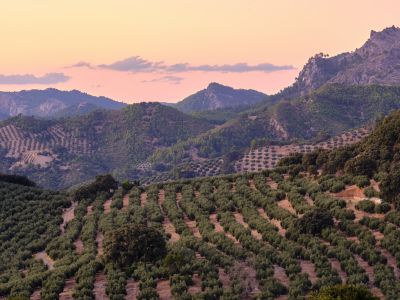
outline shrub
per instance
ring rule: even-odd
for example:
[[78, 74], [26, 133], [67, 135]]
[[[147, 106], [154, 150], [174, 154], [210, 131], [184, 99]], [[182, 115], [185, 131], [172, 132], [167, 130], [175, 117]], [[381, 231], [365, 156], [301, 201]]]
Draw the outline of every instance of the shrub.
[[304, 216], [296, 221], [297, 227], [301, 233], [311, 234], [313, 235], [320, 234], [323, 229], [327, 227], [333, 226], [334, 222], [332, 216], [329, 211], [320, 208], [316, 208], [304, 214]]
[[377, 300], [380, 298], [375, 297], [365, 286], [355, 285], [339, 285], [335, 286], [329, 286], [321, 288], [318, 292], [312, 293], [308, 300], [328, 300], [332, 299], [332, 300], [336, 299], [357, 300]]
[[104, 252], [105, 260], [109, 262], [114, 262], [122, 268], [126, 267], [137, 261], [155, 261], [163, 257], [166, 252], [166, 243], [162, 234], [157, 230], [153, 228], [135, 224], [133, 225], [126, 225], [120, 228], [107, 233], [104, 239]]

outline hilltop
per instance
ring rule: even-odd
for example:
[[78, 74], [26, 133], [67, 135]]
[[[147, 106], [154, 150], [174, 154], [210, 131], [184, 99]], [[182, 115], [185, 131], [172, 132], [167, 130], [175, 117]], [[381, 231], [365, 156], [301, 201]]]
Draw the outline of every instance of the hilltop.
[[62, 91], [52, 88], [42, 90], [26, 90], [18, 92], [0, 92], [0, 120], [3, 119], [21, 114], [27, 116], [33, 116], [49, 118], [56, 116], [67, 116], [75, 113], [80, 114], [101, 108], [106, 109], [120, 109], [126, 106], [127, 104], [104, 97], [96, 97], [76, 90], [68, 91]]
[[344, 53], [331, 57], [321, 53], [311, 57], [300, 73], [295, 82], [292, 86], [287, 88], [281, 93], [276, 96], [281, 97], [290, 97], [303, 95], [328, 83], [337, 83], [349, 85], [368, 85], [372, 84], [387, 85], [400, 85], [400, 28], [392, 26], [380, 32], [371, 31], [370, 38], [358, 49], [352, 52]]
[[240, 106], [244, 107], [254, 105], [266, 99], [267, 95], [254, 90], [236, 89], [216, 83], [210, 83], [207, 88], [187, 97], [174, 105], [172, 105], [181, 111], [188, 113], [203, 111], [211, 111], [224, 108], [236, 107]]

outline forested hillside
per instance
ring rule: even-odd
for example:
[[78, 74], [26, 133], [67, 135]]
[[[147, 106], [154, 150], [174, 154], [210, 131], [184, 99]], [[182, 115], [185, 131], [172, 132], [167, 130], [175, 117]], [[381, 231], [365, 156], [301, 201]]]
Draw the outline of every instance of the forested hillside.
[[199, 156], [203, 158], [214, 158], [223, 156], [235, 151], [242, 151], [247, 148], [254, 147], [260, 147], [266, 145], [309, 141], [313, 142], [322, 141], [351, 129], [371, 123], [392, 111], [400, 108], [400, 88], [384, 86], [357, 86], [327, 85], [306, 96], [289, 101], [282, 101], [275, 105], [269, 105], [244, 113], [209, 131], [199, 136], [165, 149], [161, 149], [153, 155], [152, 160], [166, 162], [179, 162], [190, 156], [191, 149], [196, 149]]
[[113, 172], [123, 178], [129, 178], [131, 170], [135, 169], [136, 165], [143, 161], [159, 147], [170, 146], [180, 141], [197, 135], [213, 127], [206, 121], [186, 115], [172, 108], [166, 107], [157, 103], [143, 103], [131, 105], [121, 110], [108, 111], [104, 110], [95, 111], [86, 115], [55, 120], [43, 120], [32, 117], [19, 116], [5, 121], [0, 125], [0, 143], [1, 155], [0, 170], [4, 172], [12, 172], [30, 176], [42, 186], [57, 188], [73, 185], [89, 179], [99, 174]]

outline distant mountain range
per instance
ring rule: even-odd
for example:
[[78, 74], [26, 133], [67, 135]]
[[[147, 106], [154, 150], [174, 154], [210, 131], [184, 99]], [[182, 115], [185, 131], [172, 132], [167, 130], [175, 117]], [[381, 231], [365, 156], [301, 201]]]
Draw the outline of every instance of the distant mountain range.
[[0, 119], [3, 119], [21, 114], [29, 116], [34, 116], [47, 118], [51, 118], [55, 116], [67, 116], [73, 114], [80, 114], [89, 112], [99, 108], [108, 109], [120, 109], [128, 105], [105, 97], [97, 97], [86, 94], [76, 90], [70, 91], [62, 91], [50, 88], [45, 90], [31, 90], [15, 92], [0, 92]]
[[323, 55], [314, 56], [307, 63], [294, 84], [275, 95], [267, 95], [251, 90], [238, 90], [215, 83], [175, 104], [167, 106], [159, 103], [145, 103], [128, 105], [102, 97], [94, 97], [77, 91], [65, 92], [52, 89], [27, 91], [12, 93], [0, 93], [0, 119], [20, 114], [37, 116], [43, 119], [20, 116], [3, 121], [0, 125], [0, 171], [7, 172], [11, 171], [30, 176], [39, 183], [48, 187], [65, 187], [110, 171], [120, 179], [168, 175], [168, 178], [176, 178], [188, 172], [180, 172], [179, 168], [190, 165], [190, 161], [220, 161], [236, 159], [249, 149], [268, 144], [311, 143], [324, 140], [355, 128], [369, 124], [395, 110], [400, 109], [400, 29], [392, 27], [379, 32], [372, 32], [369, 40], [359, 49], [330, 58]]
[[254, 90], [236, 89], [216, 83], [210, 83], [207, 88], [187, 97], [178, 103], [170, 105], [183, 112], [188, 113], [203, 111], [211, 111], [219, 109], [243, 106], [249, 106], [254, 105], [264, 100], [268, 96], [260, 92]]

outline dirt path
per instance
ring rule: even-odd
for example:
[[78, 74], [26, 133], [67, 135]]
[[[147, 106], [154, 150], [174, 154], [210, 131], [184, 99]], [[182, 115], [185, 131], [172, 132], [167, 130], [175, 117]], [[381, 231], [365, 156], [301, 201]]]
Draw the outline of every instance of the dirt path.
[[71, 202], [71, 206], [69, 208], [65, 209], [64, 210], [62, 215], [63, 221], [60, 225], [61, 234], [64, 234], [65, 232], [66, 225], [71, 221], [73, 220], [75, 215], [74, 214], [75, 209], [77, 206], [77, 202], [73, 202], [75, 201]]
[[310, 281], [314, 284], [317, 282], [318, 278], [317, 274], [315, 270], [315, 266], [311, 261], [301, 260], [300, 263], [301, 268], [302, 272], [308, 274], [309, 276]]
[[140, 291], [139, 284], [139, 282], [137, 282], [133, 279], [128, 279], [127, 282], [126, 289], [126, 293], [127, 293], [125, 297], [126, 300], [136, 300], [138, 295]]
[[307, 194], [304, 198], [306, 201], [308, 205], [313, 206], [314, 206], [314, 202], [311, 198], [311, 196], [310, 198]]
[[158, 202], [160, 209], [163, 214], [164, 217], [163, 224], [162, 223], [165, 232], [171, 236], [169, 240], [169, 242], [173, 243], [177, 242], [180, 238], [180, 236], [176, 231], [175, 227], [174, 226], [171, 222], [167, 215], [164, 211], [162, 205], [164, 203], [165, 199], [165, 192], [164, 190], [160, 190], [159, 193]]
[[[185, 224], [196, 238], [201, 239], [202, 237], [198, 227], [197, 228], [197, 223], [194, 219], [193, 221], [189, 219], [186, 213], [181, 209], [183, 213], [184, 219]], [[178, 207], [180, 207], [180, 203], [182, 199], [182, 194], [180, 193], [176, 193], [176, 199]]]
[[219, 268], [218, 271], [219, 279], [222, 284], [222, 285], [224, 289], [228, 289], [230, 286], [230, 280], [229, 276], [225, 271], [223, 268]]
[[254, 238], [258, 240], [262, 240], [262, 236], [257, 230], [253, 229], [251, 229], [250, 228], [250, 226], [245, 222], [242, 214], [237, 212], [233, 214], [235, 215], [234, 216], [236, 221], [237, 222], [246, 228], [250, 229], [251, 233]]
[[37, 260], [42, 260], [43, 262], [48, 268], [50, 270], [54, 269], [54, 260], [48, 256], [48, 254], [44, 251], [34, 254], [34, 258]]
[[266, 179], [266, 183], [271, 189], [276, 190], [278, 188], [278, 184], [270, 178], [269, 177]]
[[112, 199], [109, 199], [105, 201], [103, 205], [104, 213], [104, 214], [108, 214], [111, 210]]
[[200, 293], [202, 291], [201, 286], [201, 280], [200, 276], [196, 273], [197, 274], [193, 274], [192, 278], [193, 284], [188, 288], [188, 292], [190, 295], [194, 295]]
[[225, 236], [230, 239], [236, 244], [240, 244], [240, 243], [233, 235], [228, 232], [225, 232], [224, 228], [221, 225], [217, 219], [217, 214], [215, 213], [211, 214], [210, 214], [209, 218], [212, 223], [214, 224], [215, 232], [219, 232], [224, 233]]
[[102, 256], [103, 254], [103, 241], [104, 237], [102, 232], [98, 231], [96, 236], [97, 248], [97, 256]]
[[40, 300], [41, 298], [41, 289], [37, 289], [31, 294], [30, 299], [31, 300]]
[[296, 211], [295, 210], [292, 205], [287, 198], [286, 196], [286, 198], [282, 200], [277, 202], [278, 206], [279, 206], [284, 209], [285, 209], [291, 213], [292, 214], [297, 215]]
[[96, 274], [95, 279], [93, 291], [94, 297], [95, 295], [95, 300], [105, 300], [109, 299], [107, 295], [106, 294], [106, 286], [107, 284], [106, 275], [102, 272]]
[[126, 211], [128, 209], [129, 203], [129, 196], [128, 194], [124, 196], [123, 199], [123, 206], [122, 210]]
[[140, 203], [141, 207], [145, 207], [145, 206], [147, 203], [147, 194], [148, 193], [145, 192], [141, 193], [140, 198]]
[[74, 243], [75, 249], [77, 254], [81, 255], [84, 251], [84, 245], [81, 239], [79, 237]]
[[161, 280], [157, 282], [157, 292], [159, 296], [159, 300], [169, 300], [173, 299], [171, 292], [171, 290], [169, 280]]
[[380, 192], [380, 187], [378, 182], [377, 182], [373, 179], [371, 179], [370, 182], [371, 186], [373, 187], [375, 191]]
[[341, 266], [339, 261], [336, 259], [331, 258], [329, 260], [333, 269], [337, 271], [338, 274], [341, 279], [343, 284], [347, 282], [347, 275], [343, 270]]
[[66, 280], [63, 291], [59, 294], [59, 300], [73, 300], [73, 294], [76, 284], [75, 278], [71, 278]]
[[288, 277], [285, 272], [284, 268], [281, 267], [277, 265], [274, 265], [274, 278], [278, 280], [280, 283], [286, 287], [288, 287], [290, 283], [290, 281]]
[[263, 208], [258, 208], [258, 211], [261, 217], [263, 218], [278, 228], [278, 231], [281, 236], [285, 236], [286, 230], [287, 229], [283, 228], [280, 221], [276, 219], [270, 219]]

